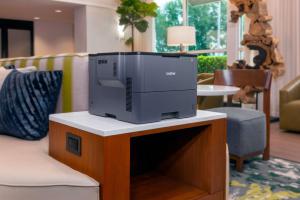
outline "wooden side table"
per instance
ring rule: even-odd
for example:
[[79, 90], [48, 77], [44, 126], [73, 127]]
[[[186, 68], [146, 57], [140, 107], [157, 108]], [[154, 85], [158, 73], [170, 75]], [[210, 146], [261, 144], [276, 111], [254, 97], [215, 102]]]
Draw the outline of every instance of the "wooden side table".
[[137, 125], [119, 121], [114, 119], [100, 117], [91, 115], [87, 112], [56, 114], [50, 116], [50, 155], [56, 159], [87, 175], [99, 181], [101, 190], [101, 200], [201, 200], [225, 200], [226, 166], [226, 115], [199, 110], [196, 117], [181, 119], [170, 119], [155, 123]]

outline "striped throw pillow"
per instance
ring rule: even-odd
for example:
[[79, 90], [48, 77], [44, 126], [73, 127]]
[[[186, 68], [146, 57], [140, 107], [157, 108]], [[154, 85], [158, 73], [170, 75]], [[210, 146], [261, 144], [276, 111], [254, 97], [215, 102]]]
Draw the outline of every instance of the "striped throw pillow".
[[49, 118], [49, 114], [54, 113], [59, 94], [62, 82], [62, 71], [43, 71], [27, 73], [23, 73], [13, 70], [6, 78], [0, 91], [0, 134], [3, 134], [29, 140], [38, 140], [46, 136], [48, 131]]

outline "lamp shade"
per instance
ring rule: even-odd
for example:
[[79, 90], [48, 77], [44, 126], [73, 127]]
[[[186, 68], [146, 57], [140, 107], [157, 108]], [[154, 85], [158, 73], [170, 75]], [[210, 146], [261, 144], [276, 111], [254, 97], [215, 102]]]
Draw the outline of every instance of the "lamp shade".
[[195, 28], [191, 26], [172, 26], [174, 27], [169, 27], [167, 31], [167, 42], [168, 46], [181, 46], [179, 45], [188, 46], [195, 45], [196, 43]]

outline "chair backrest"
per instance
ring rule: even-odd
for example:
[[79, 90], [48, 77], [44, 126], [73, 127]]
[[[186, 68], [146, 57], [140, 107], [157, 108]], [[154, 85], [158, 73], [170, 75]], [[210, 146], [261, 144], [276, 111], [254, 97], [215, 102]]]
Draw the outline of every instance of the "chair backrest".
[[263, 109], [266, 116], [267, 136], [267, 146], [264, 154], [264, 158], [268, 159], [270, 155], [270, 94], [272, 79], [272, 74], [269, 70], [246, 69], [235, 69], [231, 70], [219, 70], [215, 71], [215, 75], [214, 84], [217, 85], [235, 86], [238, 87], [252, 86], [261, 89], [263, 93]]
[[263, 88], [265, 90], [271, 90], [272, 74], [271, 72], [266, 70], [239, 69], [235, 69], [233, 70], [219, 70], [215, 71], [215, 75], [214, 84], [217, 85], [235, 86], [240, 87], [251, 86], [259, 88]]

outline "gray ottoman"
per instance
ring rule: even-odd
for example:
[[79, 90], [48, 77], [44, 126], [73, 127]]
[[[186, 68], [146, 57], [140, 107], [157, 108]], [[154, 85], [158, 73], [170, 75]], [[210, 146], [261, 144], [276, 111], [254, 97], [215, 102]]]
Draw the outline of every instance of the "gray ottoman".
[[239, 165], [243, 165], [243, 160], [253, 155], [257, 155], [263, 152], [266, 146], [266, 118], [264, 113], [262, 112], [250, 109], [245, 109], [233, 107], [222, 107], [218, 108], [210, 109], [210, 111], [217, 112], [226, 113], [228, 121], [227, 122], [227, 140], [229, 147], [229, 151], [231, 155], [237, 159], [237, 169], [240, 171], [242, 171], [243, 166], [238, 166]]

